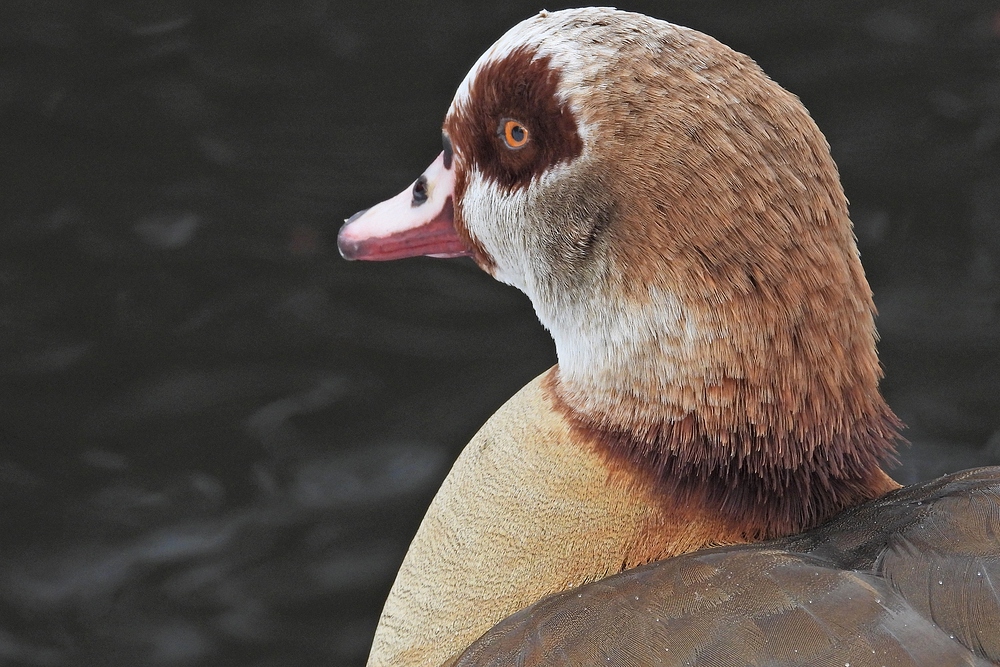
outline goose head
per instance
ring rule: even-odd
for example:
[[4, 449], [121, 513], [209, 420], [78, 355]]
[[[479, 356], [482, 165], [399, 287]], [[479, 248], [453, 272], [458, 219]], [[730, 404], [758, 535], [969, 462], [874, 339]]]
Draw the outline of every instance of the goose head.
[[[785, 508], [786, 530], [800, 529], [857, 500], [870, 474], [892, 451], [899, 423], [880, 396], [872, 295], [862, 269], [845, 198], [827, 142], [799, 100], [769, 79], [753, 61], [703, 34], [637, 14], [602, 8], [544, 12], [512, 28], [477, 61], [459, 88], [443, 124], [444, 150], [430, 168], [405, 192], [349, 220], [338, 236], [341, 252], [347, 259], [392, 259], [409, 255], [468, 256], [492, 276], [525, 292], [555, 342], [559, 362], [550, 387], [560, 409], [581, 428], [600, 434], [611, 451], [655, 470], [666, 480], [717, 475], [719, 502], [750, 506], [793, 488], [806, 495], [825, 485], [832, 500]], [[802, 478], [796, 472], [808, 468], [822, 473]]]

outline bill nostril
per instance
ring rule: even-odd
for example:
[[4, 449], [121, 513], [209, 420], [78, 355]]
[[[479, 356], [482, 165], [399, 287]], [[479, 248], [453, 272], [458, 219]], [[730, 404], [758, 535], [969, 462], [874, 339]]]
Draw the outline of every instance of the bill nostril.
[[426, 202], [428, 198], [427, 185], [427, 179], [425, 175], [421, 175], [414, 184], [411, 206], [416, 207]]
[[442, 135], [443, 147], [443, 162], [445, 169], [451, 170], [453, 155], [453, 145], [448, 135], [443, 133]]

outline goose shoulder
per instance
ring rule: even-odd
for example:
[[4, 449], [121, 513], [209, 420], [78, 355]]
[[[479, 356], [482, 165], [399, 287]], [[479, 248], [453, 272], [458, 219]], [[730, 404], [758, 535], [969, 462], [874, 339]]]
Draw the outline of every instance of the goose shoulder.
[[1000, 539], [1000, 467], [970, 470], [904, 488], [847, 511], [829, 523], [797, 536], [761, 543], [705, 550], [644, 566], [542, 600], [499, 623], [452, 662], [456, 667], [572, 664], [582, 666], [740, 664], [751, 656], [757, 665], [990, 665], [1000, 662], [1000, 566], [997, 544]]

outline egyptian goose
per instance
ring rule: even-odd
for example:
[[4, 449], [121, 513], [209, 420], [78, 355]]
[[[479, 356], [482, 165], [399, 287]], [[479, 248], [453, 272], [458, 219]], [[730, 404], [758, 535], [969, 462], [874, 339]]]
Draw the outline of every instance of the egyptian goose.
[[444, 122], [444, 150], [410, 189], [348, 220], [337, 240], [346, 259], [385, 260], [417, 255], [470, 256], [491, 275], [524, 291], [556, 342], [558, 364], [522, 389], [485, 424], [462, 453], [433, 501], [399, 571], [379, 624], [368, 665], [680, 665], [685, 664], [940, 665], [1000, 663], [1000, 469], [970, 471], [901, 489], [879, 467], [892, 457], [900, 424], [880, 395], [872, 297], [861, 266], [844, 195], [826, 141], [798, 100], [766, 77], [752, 60], [695, 31], [633, 13], [591, 8], [540, 14], [514, 27], [480, 58], [460, 86]]

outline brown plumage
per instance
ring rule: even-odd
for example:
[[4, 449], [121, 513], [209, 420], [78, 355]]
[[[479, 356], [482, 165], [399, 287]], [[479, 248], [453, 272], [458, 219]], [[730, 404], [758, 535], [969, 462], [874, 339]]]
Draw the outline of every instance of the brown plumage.
[[[368, 664], [385, 665], [977, 664], [999, 660], [1000, 608], [994, 583], [1000, 576], [1000, 470], [975, 471], [900, 490], [879, 465], [892, 458], [900, 424], [880, 395], [873, 299], [861, 266], [843, 191], [825, 139], [798, 100], [772, 81], [750, 60], [705, 35], [635, 14], [603, 8], [539, 14], [512, 29], [478, 61], [459, 90], [444, 123], [445, 152], [413, 187], [344, 225], [339, 246], [348, 258], [385, 259], [411, 254], [471, 254], [483, 270], [525, 292], [554, 339], [560, 363], [521, 390], [488, 421], [464, 450], [424, 517], [384, 608]], [[511, 143], [503, 129], [514, 121], [523, 140]]]

